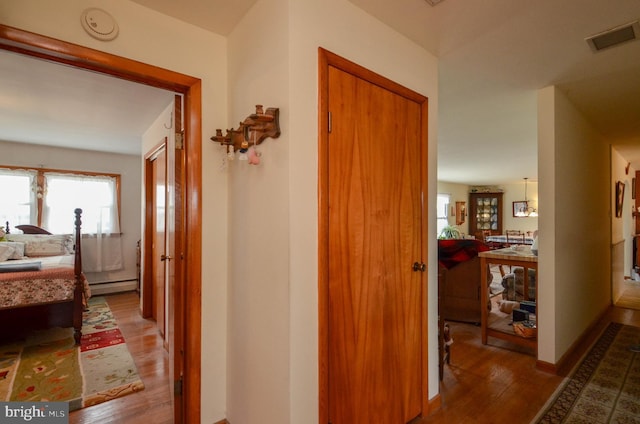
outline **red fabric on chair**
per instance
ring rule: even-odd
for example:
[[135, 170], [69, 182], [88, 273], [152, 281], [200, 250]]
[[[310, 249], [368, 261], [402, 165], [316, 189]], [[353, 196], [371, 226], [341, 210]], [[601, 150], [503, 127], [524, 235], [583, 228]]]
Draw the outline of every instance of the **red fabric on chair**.
[[479, 240], [471, 239], [438, 239], [438, 259], [441, 265], [448, 269], [452, 268], [458, 264], [466, 261], [472, 259], [477, 256], [479, 252], [490, 250], [489, 246]]

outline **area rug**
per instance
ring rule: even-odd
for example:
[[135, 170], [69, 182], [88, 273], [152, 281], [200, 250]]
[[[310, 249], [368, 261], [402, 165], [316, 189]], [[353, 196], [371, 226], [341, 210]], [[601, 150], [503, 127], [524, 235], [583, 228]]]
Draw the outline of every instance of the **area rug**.
[[633, 352], [631, 348], [640, 346], [640, 328], [616, 323], [611, 323], [579, 364], [563, 382], [532, 422], [541, 423], [640, 423], [640, 353]]
[[140, 379], [134, 362], [108, 305], [102, 296], [90, 300], [87, 311], [83, 315], [83, 333], [80, 346], [74, 344], [72, 329], [57, 328], [33, 333], [24, 340], [8, 344], [0, 345], [0, 401], [68, 401], [70, 411], [97, 404], [132, 393], [143, 390], [144, 385]]

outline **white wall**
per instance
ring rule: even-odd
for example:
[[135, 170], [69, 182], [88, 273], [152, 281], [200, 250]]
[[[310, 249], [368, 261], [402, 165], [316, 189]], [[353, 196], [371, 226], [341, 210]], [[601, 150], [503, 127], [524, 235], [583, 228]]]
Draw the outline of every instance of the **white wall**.
[[[0, 165], [28, 166], [36, 168], [40, 167], [74, 171], [85, 171], [121, 174], [121, 223], [124, 269], [116, 271], [95, 273], [86, 273], [87, 278], [91, 284], [114, 281], [133, 280], [137, 278], [136, 254], [136, 243], [140, 238], [141, 230], [139, 218], [141, 212], [139, 200], [139, 189], [141, 184], [139, 156], [133, 155], [125, 155], [55, 147], [4, 141], [0, 141], [0, 149], [3, 153]], [[68, 220], [73, 223], [74, 217], [71, 213]]]
[[[635, 169], [631, 167], [628, 161], [612, 146], [611, 151], [611, 194], [610, 199], [612, 212], [611, 217], [611, 247], [612, 263], [611, 277], [612, 285], [611, 294], [613, 302], [617, 301], [625, 290], [625, 278], [630, 278], [633, 265], [633, 241], [635, 234], [635, 218], [631, 215], [635, 207], [635, 201], [632, 197], [632, 180], [635, 176]], [[615, 217], [616, 182], [622, 182], [624, 186], [624, 193], [621, 217]]]
[[[202, 423], [215, 422], [225, 417], [226, 391], [227, 239], [227, 175], [219, 171], [220, 152], [209, 139], [218, 127], [227, 125], [227, 92], [226, 39], [183, 22], [160, 14], [127, 0], [60, 0], [53, 2], [46, 0], [0, 0], [0, 23], [122, 56], [196, 77], [202, 79], [203, 181], [203, 209], [202, 330]], [[88, 7], [99, 7], [113, 15], [120, 27], [120, 35], [112, 42], [102, 42], [87, 35], [80, 24], [81, 12]]]
[[238, 128], [238, 122], [255, 112], [255, 104], [280, 108], [281, 137], [275, 139], [267, 138], [258, 148], [262, 154], [259, 166], [236, 159], [228, 164], [229, 190], [229, 287], [227, 418], [231, 424], [256, 423], [290, 423], [289, 364], [290, 360], [289, 313], [289, 205], [297, 200], [290, 199], [289, 192], [291, 135], [289, 121], [291, 113], [289, 84], [288, 5], [287, 0], [259, 0], [228, 37], [230, 120], [228, 127]]
[[[539, 91], [538, 104], [538, 155], [539, 159], [538, 170], [540, 186], [545, 188], [540, 192], [540, 203], [544, 211], [539, 218], [539, 337], [538, 356], [541, 361], [556, 363], [577, 339], [610, 304], [610, 198], [609, 147], [571, 103], [564, 94], [554, 87], [548, 87]], [[580, 205], [588, 205], [587, 212]]]
[[[613, 244], [625, 241], [629, 234], [629, 219], [631, 215], [631, 209], [630, 205], [631, 199], [630, 193], [631, 181], [634, 175], [625, 173], [625, 168], [628, 162], [615, 148], [611, 148], [611, 170], [610, 185], [611, 195], [609, 199], [611, 211], [611, 242]], [[623, 216], [619, 217], [615, 217], [615, 204], [616, 182], [620, 181], [625, 184], [625, 194], [623, 208]]]
[[[504, 190], [503, 199], [503, 208], [504, 212], [503, 219], [503, 230], [519, 230], [525, 232], [531, 231], [532, 232], [538, 229], [538, 217], [513, 217], [513, 202], [525, 200], [524, 187], [524, 180], [519, 183], [510, 183], [499, 185]], [[538, 182], [530, 180], [527, 183], [527, 192], [526, 197], [529, 207], [534, 207], [540, 213], [538, 205]]]

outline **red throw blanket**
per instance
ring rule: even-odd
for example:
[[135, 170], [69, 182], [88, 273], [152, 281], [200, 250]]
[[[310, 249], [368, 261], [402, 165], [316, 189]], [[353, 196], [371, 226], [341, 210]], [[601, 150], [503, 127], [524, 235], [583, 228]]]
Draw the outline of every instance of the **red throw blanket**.
[[490, 248], [484, 243], [478, 240], [472, 239], [438, 239], [438, 259], [441, 265], [448, 269], [450, 269], [458, 264], [474, 258], [481, 252], [490, 250]]

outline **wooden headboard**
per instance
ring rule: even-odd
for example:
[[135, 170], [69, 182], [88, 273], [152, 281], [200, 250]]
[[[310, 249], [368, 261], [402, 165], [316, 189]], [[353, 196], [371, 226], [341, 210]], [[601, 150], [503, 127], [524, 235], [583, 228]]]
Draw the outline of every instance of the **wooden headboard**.
[[51, 235], [52, 233], [40, 227], [32, 225], [28, 225], [26, 224], [24, 225], [17, 225], [16, 228], [20, 229], [25, 234], [44, 234]]
[[[25, 234], [42, 234], [51, 235], [52, 233], [40, 227], [34, 225], [24, 224], [22, 225], [18, 225], [14, 228], [16, 228], [20, 230]], [[5, 232], [10, 235], [10, 228], [8, 220], [6, 223], [6, 227]]]

